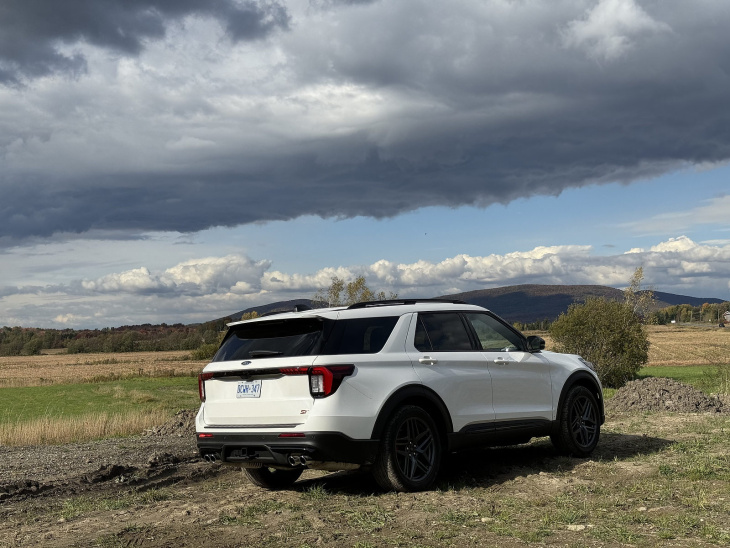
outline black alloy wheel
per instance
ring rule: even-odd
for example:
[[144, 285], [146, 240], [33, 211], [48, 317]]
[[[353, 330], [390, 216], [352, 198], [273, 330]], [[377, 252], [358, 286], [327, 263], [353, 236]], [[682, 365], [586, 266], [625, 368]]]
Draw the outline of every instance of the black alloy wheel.
[[442, 450], [439, 432], [434, 421], [422, 408], [415, 406], [404, 406], [397, 411], [388, 423], [381, 445], [381, 450], [374, 467], [374, 475], [379, 484], [387, 490], [406, 491], [417, 491], [426, 489], [432, 485], [439, 471]]
[[599, 408], [596, 398], [590, 390], [582, 386], [573, 386], [566, 396], [559, 412], [557, 430], [551, 436], [551, 440], [555, 447], [562, 453], [578, 457], [586, 457], [590, 455], [597, 445], [600, 435], [600, 417]]

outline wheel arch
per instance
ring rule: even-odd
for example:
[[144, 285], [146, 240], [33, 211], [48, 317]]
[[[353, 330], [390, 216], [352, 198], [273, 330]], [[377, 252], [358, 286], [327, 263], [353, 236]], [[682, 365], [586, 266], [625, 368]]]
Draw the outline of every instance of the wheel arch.
[[556, 418], [555, 423], [559, 425], [565, 399], [572, 388], [576, 386], [582, 386], [591, 391], [599, 405], [600, 419], [601, 426], [605, 421], [604, 400], [602, 391], [599, 384], [593, 375], [586, 371], [579, 370], [570, 375], [564, 384], [559, 399], [556, 414]]
[[414, 405], [422, 408], [434, 419], [442, 437], [442, 443], [445, 447], [448, 443], [448, 434], [453, 433], [453, 424], [446, 405], [434, 391], [426, 387], [418, 385], [409, 385], [399, 389], [390, 396], [382, 407], [374, 424], [371, 439], [377, 440], [381, 438], [389, 419], [399, 407], [406, 405]]

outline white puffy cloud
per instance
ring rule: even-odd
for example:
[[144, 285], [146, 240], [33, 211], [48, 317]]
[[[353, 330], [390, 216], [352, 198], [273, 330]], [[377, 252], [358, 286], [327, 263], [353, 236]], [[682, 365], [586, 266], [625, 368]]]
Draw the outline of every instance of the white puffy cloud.
[[141, 294], [162, 294], [171, 293], [176, 295], [183, 294], [197, 295], [233, 291], [239, 293], [244, 290], [249, 292], [259, 286], [262, 275], [270, 266], [269, 260], [254, 261], [247, 257], [239, 255], [230, 255], [222, 257], [211, 257], [189, 260], [173, 266], [158, 274], [153, 274], [145, 267], [107, 275], [95, 280], [84, 280], [80, 282], [82, 288], [91, 292], [118, 294], [124, 293]]
[[44, 287], [4, 288], [0, 293], [0, 315], [15, 324], [47, 326], [50, 318], [54, 325], [83, 326], [116, 325], [151, 322], [186, 323], [205, 321], [243, 309], [282, 300], [312, 297], [317, 290], [329, 285], [334, 275], [348, 282], [363, 274], [372, 290], [394, 291], [403, 297], [430, 297], [478, 289], [524, 284], [591, 284], [624, 287], [637, 266], [644, 267], [645, 283], [656, 290], [694, 296], [730, 299], [730, 242], [698, 243], [684, 235], [662, 241], [647, 249], [632, 249], [612, 255], [599, 255], [591, 246], [577, 245], [541, 246], [530, 250], [480, 256], [461, 254], [436, 262], [421, 260], [410, 263], [399, 263], [383, 259], [367, 265], [329, 267], [310, 273], [272, 271], [269, 260], [255, 260], [241, 254], [192, 259], [156, 272], [144, 267], [108, 274], [97, 279]]

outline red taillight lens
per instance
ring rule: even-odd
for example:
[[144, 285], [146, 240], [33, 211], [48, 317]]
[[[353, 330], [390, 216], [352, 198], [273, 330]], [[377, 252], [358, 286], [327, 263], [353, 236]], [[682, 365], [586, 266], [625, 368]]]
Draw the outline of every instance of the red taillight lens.
[[306, 375], [309, 371], [309, 367], [291, 367], [279, 368], [279, 372], [284, 375]]
[[200, 373], [198, 376], [199, 396], [201, 402], [205, 402], [206, 397], [205, 396], [205, 389], [204, 382], [209, 379], [210, 379], [214, 376], [213, 373]]
[[312, 367], [309, 372], [310, 388], [310, 392], [312, 396], [321, 398], [326, 397], [332, 394], [337, 390], [341, 383], [343, 378], [350, 375], [354, 372], [354, 365], [334, 365], [330, 366], [320, 366]]

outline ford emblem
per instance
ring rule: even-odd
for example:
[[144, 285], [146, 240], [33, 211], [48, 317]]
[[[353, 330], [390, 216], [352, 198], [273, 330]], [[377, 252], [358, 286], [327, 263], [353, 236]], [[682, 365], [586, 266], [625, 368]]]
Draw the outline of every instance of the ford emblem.
[[246, 366], [244, 365], [248, 365], [252, 363], [251, 361], [245, 361], [241, 362], [241, 365]]

